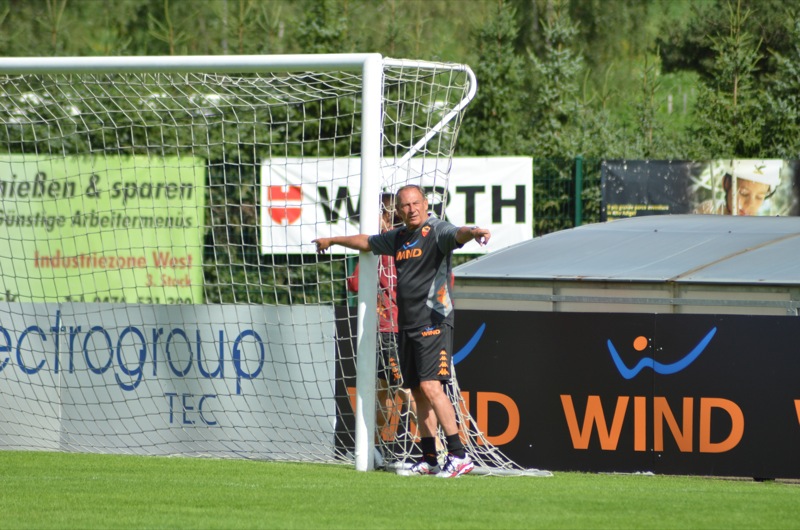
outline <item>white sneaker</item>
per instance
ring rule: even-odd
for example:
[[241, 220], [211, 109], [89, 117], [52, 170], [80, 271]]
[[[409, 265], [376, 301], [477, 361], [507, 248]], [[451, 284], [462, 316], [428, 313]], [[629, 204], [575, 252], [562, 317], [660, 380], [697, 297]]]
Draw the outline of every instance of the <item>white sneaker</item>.
[[423, 460], [421, 460], [413, 464], [409, 467], [397, 470], [397, 474], [405, 476], [426, 475], [437, 475], [441, 472], [441, 468], [439, 465], [431, 466]]
[[459, 458], [449, 453], [445, 458], [445, 462], [440, 472], [437, 473], [437, 477], [444, 478], [454, 478], [469, 473], [474, 470], [474, 465], [468, 454], [463, 458]]

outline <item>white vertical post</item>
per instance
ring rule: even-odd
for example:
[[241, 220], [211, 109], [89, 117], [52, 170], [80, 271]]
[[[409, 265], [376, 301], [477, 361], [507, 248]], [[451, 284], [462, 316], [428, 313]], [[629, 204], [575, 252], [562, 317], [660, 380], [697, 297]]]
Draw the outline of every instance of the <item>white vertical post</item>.
[[[377, 311], [378, 257], [367, 251], [359, 256], [359, 277], [356, 382], [355, 449], [356, 471], [368, 471], [374, 468], [374, 442], [376, 413]], [[382, 117], [383, 63], [380, 55], [374, 54], [365, 59], [363, 69], [360, 209], [360, 232], [375, 235], [379, 230], [379, 196], [381, 179]]]

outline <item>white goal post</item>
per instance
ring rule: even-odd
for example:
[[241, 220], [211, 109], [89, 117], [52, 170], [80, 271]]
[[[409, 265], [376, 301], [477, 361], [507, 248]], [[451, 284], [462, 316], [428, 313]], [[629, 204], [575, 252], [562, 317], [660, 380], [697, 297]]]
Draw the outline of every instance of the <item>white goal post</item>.
[[[332, 54], [324, 55], [0, 58], [0, 399], [0, 449], [213, 456], [328, 462], [354, 462], [357, 470], [373, 469], [376, 438], [388, 461], [399, 463], [415, 453], [413, 410], [393, 410], [392, 435], [376, 436], [376, 342], [377, 258], [361, 254], [357, 303], [344, 287], [355, 263], [350, 255], [317, 256], [304, 245], [284, 244], [284, 251], [261, 254], [262, 240], [292, 233], [301, 208], [316, 211], [313, 232], [377, 233], [381, 193], [410, 182], [423, 185], [445, 205], [447, 180], [462, 114], [477, 89], [474, 75], [466, 65], [391, 59], [375, 54]], [[502, 470], [515, 469], [475, 431], [463, 433], [478, 462]], [[329, 168], [333, 160], [347, 168], [344, 178], [359, 180], [354, 195]], [[302, 179], [285, 182], [287, 165], [303, 159]], [[461, 418], [466, 430], [475, 423]], [[389, 415], [383, 403], [377, 413]]]

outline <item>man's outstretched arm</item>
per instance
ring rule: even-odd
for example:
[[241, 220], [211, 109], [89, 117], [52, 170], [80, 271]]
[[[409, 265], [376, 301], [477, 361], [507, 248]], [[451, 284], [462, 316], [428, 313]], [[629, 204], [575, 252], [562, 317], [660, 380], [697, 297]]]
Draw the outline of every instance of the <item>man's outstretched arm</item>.
[[370, 251], [371, 249], [368, 240], [369, 236], [365, 234], [357, 234], [359, 235], [347, 236], [340, 236], [328, 238], [319, 238], [311, 241], [316, 245], [318, 253], [323, 254], [329, 248], [334, 245], [338, 245], [355, 250], [362, 251]]
[[478, 244], [482, 246], [487, 244], [491, 236], [490, 231], [486, 229], [475, 226], [471, 227], [461, 226], [456, 234], [456, 241], [462, 245], [470, 241], [475, 240]]

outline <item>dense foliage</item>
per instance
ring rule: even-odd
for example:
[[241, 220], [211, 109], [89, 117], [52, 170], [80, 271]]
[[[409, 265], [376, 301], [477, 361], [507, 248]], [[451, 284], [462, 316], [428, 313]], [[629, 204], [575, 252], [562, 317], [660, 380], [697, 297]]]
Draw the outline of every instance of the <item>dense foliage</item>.
[[730, 156], [796, 157], [800, 147], [798, 102], [794, 94], [800, 93], [797, 7], [779, 0], [511, 0], [117, 0], [0, 0], [0, 54], [7, 56], [213, 54], [265, 54], [376, 51], [388, 56], [470, 63], [481, 85], [462, 132], [459, 155], [522, 154], [538, 157], [675, 158]]
[[[570, 226], [575, 218], [595, 221], [599, 212], [598, 168], [601, 159], [704, 159], [722, 157], [800, 158], [800, 24], [796, 5], [778, 0], [392, 0], [87, 0], [0, 0], [0, 55], [9, 56], [224, 54], [267, 54], [375, 51], [391, 57], [438, 60], [470, 64], [479, 80], [478, 94], [466, 111], [456, 155], [527, 155], [535, 158], [536, 235]], [[251, 146], [240, 145], [224, 158], [252, 165]], [[575, 213], [575, 171], [584, 175], [583, 211]], [[155, 126], [141, 124], [140, 133]]]

